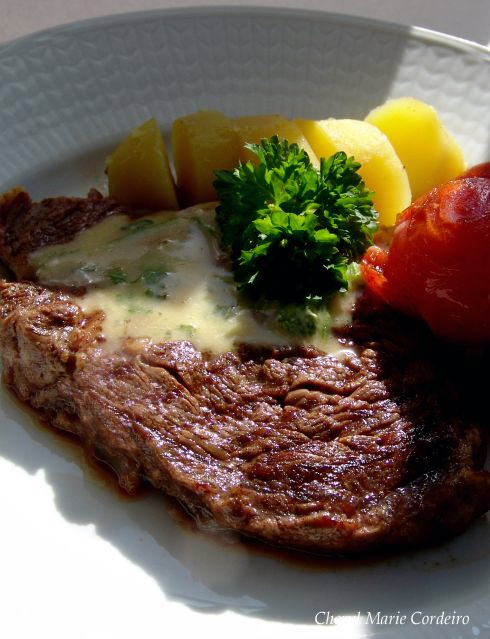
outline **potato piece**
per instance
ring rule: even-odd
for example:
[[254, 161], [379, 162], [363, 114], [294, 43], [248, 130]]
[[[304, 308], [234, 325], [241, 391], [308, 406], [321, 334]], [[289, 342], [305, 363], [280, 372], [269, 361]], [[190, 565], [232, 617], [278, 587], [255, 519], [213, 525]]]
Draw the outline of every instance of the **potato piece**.
[[373, 201], [379, 215], [380, 224], [393, 225], [397, 214], [411, 203], [411, 193], [407, 174], [393, 147], [386, 136], [374, 126], [364, 121], [349, 119], [329, 119], [319, 121], [307, 120], [296, 120], [318, 157], [329, 158], [334, 152], [343, 151], [349, 156], [353, 156], [361, 165], [359, 171], [368, 189], [374, 192]]
[[384, 104], [372, 110], [366, 117], [366, 121], [378, 127], [388, 137], [405, 167], [409, 178], [413, 198], [415, 199], [435, 186], [454, 177], [465, 169], [465, 162], [462, 149], [443, 125], [437, 112], [433, 107], [417, 99], [409, 97], [403, 97], [388, 101]]
[[290, 144], [295, 143], [307, 152], [313, 165], [319, 167], [318, 159], [314, 151], [301, 130], [295, 122], [277, 114], [268, 114], [266, 115], [254, 115], [235, 118], [233, 122], [240, 140], [240, 160], [243, 162], [251, 161], [256, 164], [258, 158], [252, 153], [243, 147], [245, 143], [253, 143], [258, 144], [264, 138], [271, 138], [274, 134], [283, 140], [287, 140]]
[[239, 146], [238, 137], [233, 127], [231, 120], [219, 111], [201, 111], [179, 118], [174, 122], [172, 130], [172, 143], [174, 163], [177, 177], [177, 186], [184, 201], [187, 205], [217, 200], [217, 196], [212, 183], [216, 179], [214, 171], [218, 169], [230, 170], [238, 165]]
[[133, 130], [118, 146], [107, 160], [106, 167], [108, 178], [109, 193], [123, 203], [134, 208], [157, 210], [175, 210], [179, 208], [175, 187], [162, 134], [155, 119], [151, 118]]

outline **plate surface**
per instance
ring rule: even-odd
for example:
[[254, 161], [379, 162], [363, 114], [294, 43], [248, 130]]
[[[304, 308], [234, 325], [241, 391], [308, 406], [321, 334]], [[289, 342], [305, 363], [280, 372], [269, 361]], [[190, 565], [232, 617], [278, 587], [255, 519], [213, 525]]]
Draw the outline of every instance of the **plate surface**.
[[[37, 426], [34, 419], [3, 389], [0, 410], [0, 567], [0, 635], [10, 639], [33, 637], [87, 639], [145, 636], [165, 637], [176, 632], [216, 637], [329, 637], [358, 638], [367, 636], [451, 638], [488, 636], [490, 629], [490, 520], [482, 519], [457, 540], [436, 549], [359, 563], [292, 558], [230, 538], [212, 537], [195, 530], [163, 496], [153, 494], [134, 500], [125, 499], [86, 464], [76, 444]], [[90, 186], [103, 186], [104, 157], [129, 128], [154, 115], [167, 132], [174, 118], [197, 109], [217, 108], [230, 115], [276, 112], [305, 118], [361, 117], [389, 97], [413, 95], [434, 105], [465, 151], [470, 164], [490, 158], [490, 53], [485, 48], [439, 34], [324, 13], [246, 9], [204, 9], [139, 13], [76, 24], [25, 38], [0, 47], [0, 190], [22, 183], [35, 198], [61, 194], [84, 194]], [[340, 615], [337, 625], [324, 622]]]

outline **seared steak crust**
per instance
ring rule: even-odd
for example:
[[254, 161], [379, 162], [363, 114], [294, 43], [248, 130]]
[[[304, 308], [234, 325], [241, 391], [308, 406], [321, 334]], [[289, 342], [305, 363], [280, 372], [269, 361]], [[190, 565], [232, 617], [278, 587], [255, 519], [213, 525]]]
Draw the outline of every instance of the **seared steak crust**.
[[[485, 424], [475, 400], [475, 382], [466, 371], [482, 365], [478, 356], [437, 342], [422, 325], [361, 299], [353, 324], [345, 329], [343, 337], [348, 352], [340, 358], [307, 348], [272, 350], [243, 347], [239, 352], [212, 357], [196, 350], [190, 342], [126, 342], [116, 354], [105, 349], [101, 313], [84, 315], [73, 296], [28, 282], [0, 282], [0, 341], [5, 379], [15, 392], [55, 426], [77, 434], [88, 453], [112, 466], [122, 487], [132, 494], [144, 480], [178, 498], [202, 525], [231, 529], [275, 544], [317, 551], [348, 553], [389, 546], [428, 544], [459, 532], [490, 508], [490, 474], [482, 469], [486, 453]], [[126, 212], [113, 200], [92, 191], [88, 198], [55, 198], [33, 205], [25, 191], [17, 189], [0, 199], [0, 256], [19, 278], [33, 278], [27, 255], [40, 246], [65, 241], [113, 212]]]
[[77, 434], [88, 452], [113, 467], [123, 488], [133, 493], [142, 479], [178, 498], [201, 524], [232, 529], [275, 544], [326, 552], [356, 552], [383, 546], [426, 544], [459, 532], [490, 507], [490, 475], [481, 469], [485, 454], [484, 432], [475, 415], [465, 415], [464, 385], [459, 384], [455, 357], [448, 358], [421, 327], [384, 311], [371, 316], [365, 307], [346, 335], [353, 352], [342, 359], [305, 350], [207, 357], [187, 342], [151, 343], [127, 343], [122, 351], [112, 355], [104, 351], [99, 316], [86, 317], [70, 297], [29, 283], [1, 283], [1, 336], [5, 379], [10, 386], [54, 425]]

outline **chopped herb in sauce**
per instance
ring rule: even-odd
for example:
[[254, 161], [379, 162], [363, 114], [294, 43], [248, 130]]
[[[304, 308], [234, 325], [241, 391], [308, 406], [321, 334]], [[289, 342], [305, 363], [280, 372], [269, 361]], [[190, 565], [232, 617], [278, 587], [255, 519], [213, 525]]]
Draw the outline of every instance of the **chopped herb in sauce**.
[[120, 227], [122, 231], [125, 231], [129, 233], [135, 233], [147, 229], [155, 224], [154, 220], [147, 218], [137, 220], [133, 221]]
[[115, 285], [127, 282], [127, 275], [124, 270], [120, 267], [115, 267], [105, 271], [105, 274], [110, 280]]

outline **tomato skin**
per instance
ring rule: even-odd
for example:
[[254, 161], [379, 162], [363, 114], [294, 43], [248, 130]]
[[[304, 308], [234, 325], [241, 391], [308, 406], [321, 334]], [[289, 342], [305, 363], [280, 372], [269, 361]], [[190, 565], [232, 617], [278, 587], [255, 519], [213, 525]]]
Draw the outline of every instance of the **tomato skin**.
[[490, 179], [490, 162], [486, 162], [474, 166], [468, 169], [460, 175], [458, 177], [459, 179], [469, 177], [480, 177]]
[[474, 173], [466, 172], [465, 176], [438, 186], [412, 204], [398, 217], [391, 244], [387, 252], [373, 246], [367, 251], [361, 266], [366, 286], [385, 302], [404, 312], [422, 317], [436, 335], [451, 341], [461, 343], [490, 343], [490, 163], [475, 168]]

